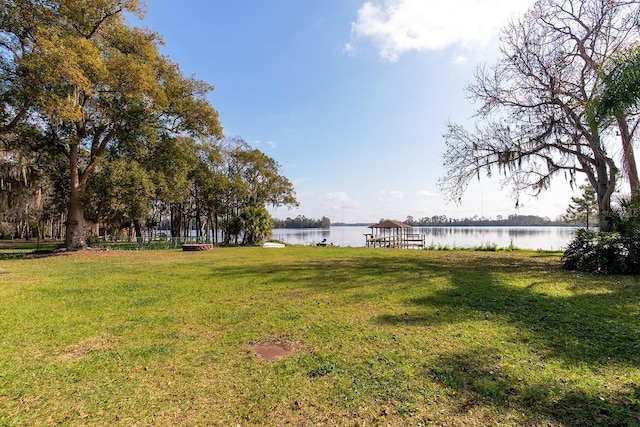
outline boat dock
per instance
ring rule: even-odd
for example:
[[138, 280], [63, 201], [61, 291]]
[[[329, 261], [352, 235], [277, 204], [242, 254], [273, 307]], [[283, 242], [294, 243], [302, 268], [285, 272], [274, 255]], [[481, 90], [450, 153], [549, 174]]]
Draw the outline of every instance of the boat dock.
[[367, 247], [380, 248], [418, 249], [423, 249], [425, 246], [425, 238], [424, 234], [418, 233], [411, 233], [411, 228], [409, 225], [395, 221], [386, 220], [378, 224], [370, 226], [372, 233], [364, 234]]

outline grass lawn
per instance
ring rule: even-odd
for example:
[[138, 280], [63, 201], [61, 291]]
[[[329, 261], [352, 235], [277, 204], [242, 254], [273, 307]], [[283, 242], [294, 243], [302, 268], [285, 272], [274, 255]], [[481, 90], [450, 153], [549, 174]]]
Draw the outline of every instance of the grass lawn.
[[[561, 271], [559, 254], [528, 252], [469, 252], [399, 251], [346, 248], [289, 247], [284, 249], [226, 248], [206, 252], [138, 251], [87, 252], [37, 258], [0, 260], [0, 426], [62, 425], [183, 426], [222, 425], [271, 425], [618, 426], [640, 426], [640, 277], [601, 277]], [[252, 344], [280, 343], [294, 352], [287, 357], [265, 362], [252, 350]]]

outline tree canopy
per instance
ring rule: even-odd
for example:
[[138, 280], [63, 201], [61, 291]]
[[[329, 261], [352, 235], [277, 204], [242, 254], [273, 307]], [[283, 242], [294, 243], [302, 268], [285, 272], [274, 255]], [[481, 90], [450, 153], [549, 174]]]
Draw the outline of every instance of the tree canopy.
[[67, 247], [84, 247], [86, 231], [84, 195], [90, 174], [94, 173], [109, 146], [121, 146], [148, 143], [149, 128], [161, 133], [222, 136], [217, 113], [204, 97], [213, 87], [203, 82], [182, 76], [177, 66], [158, 53], [159, 37], [150, 31], [127, 26], [122, 16], [126, 12], [141, 15], [144, 11], [137, 0], [93, 0], [80, 2], [72, 0], [47, 1], [33, 0], [5, 1], [0, 9], [0, 32], [3, 75], [2, 90], [2, 133], [12, 132], [23, 123], [36, 124], [48, 138], [48, 142], [64, 153], [69, 163], [69, 195], [66, 234]]
[[[83, 247], [89, 228], [107, 220], [111, 225], [140, 227], [154, 222], [154, 212], [171, 211], [171, 234], [181, 235], [188, 217], [211, 223], [225, 216], [239, 216], [243, 208], [252, 207], [250, 219], [259, 219], [265, 205], [296, 204], [293, 187], [278, 171], [278, 163], [259, 152], [237, 143], [227, 150], [220, 149], [223, 133], [217, 112], [206, 98], [214, 87], [193, 77], [185, 77], [177, 65], [158, 51], [162, 41], [159, 35], [149, 30], [128, 26], [124, 14], [144, 16], [144, 3], [137, 0], [8, 0], [0, 4], [0, 141], [4, 155], [2, 165], [10, 177], [27, 170], [35, 172], [30, 179], [43, 194], [52, 195], [49, 206], [66, 203], [66, 212], [60, 219], [66, 229], [67, 248]], [[261, 237], [258, 225], [264, 222], [252, 221], [251, 235]], [[25, 168], [12, 159], [29, 159]], [[228, 207], [232, 196], [236, 201], [233, 213]], [[49, 162], [43, 162], [40, 153], [47, 154]], [[239, 175], [230, 171], [240, 164]], [[46, 186], [41, 176], [49, 177]]]
[[609, 64], [603, 71], [604, 86], [599, 96], [593, 99], [594, 110], [597, 119], [603, 120], [620, 110], [630, 113], [636, 108], [640, 98], [640, 45], [635, 45], [627, 50], [621, 52], [612, 59]]

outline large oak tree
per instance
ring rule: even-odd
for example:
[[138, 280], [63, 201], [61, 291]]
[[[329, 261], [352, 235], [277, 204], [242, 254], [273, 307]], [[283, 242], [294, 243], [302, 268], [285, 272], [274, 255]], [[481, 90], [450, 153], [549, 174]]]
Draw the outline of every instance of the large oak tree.
[[70, 248], [85, 246], [84, 192], [90, 176], [98, 167], [107, 149], [112, 145], [149, 144], [149, 129], [154, 129], [157, 135], [189, 135], [196, 138], [208, 136], [222, 137], [222, 132], [217, 113], [204, 97], [214, 88], [204, 82], [184, 77], [177, 66], [159, 53], [160, 37], [147, 30], [128, 26], [124, 13], [142, 16], [144, 11], [141, 2], [134, 0], [6, 0], [0, 6], [0, 66], [2, 72], [0, 86], [0, 137], [14, 131], [22, 123], [39, 126], [51, 144], [64, 151], [69, 165], [69, 199], [67, 219], [66, 245]]

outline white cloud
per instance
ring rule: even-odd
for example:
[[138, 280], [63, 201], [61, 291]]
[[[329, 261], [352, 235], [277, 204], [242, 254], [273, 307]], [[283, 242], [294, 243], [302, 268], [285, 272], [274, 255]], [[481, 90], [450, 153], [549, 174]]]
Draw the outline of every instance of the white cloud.
[[325, 209], [329, 213], [333, 215], [347, 211], [355, 211], [361, 209], [361, 203], [357, 200], [352, 199], [346, 192], [327, 192], [319, 195], [317, 198], [319, 205]]
[[350, 200], [347, 194], [343, 192], [329, 192], [319, 195], [319, 199], [324, 205], [333, 206], [339, 205], [345, 202]]
[[265, 142], [258, 140], [254, 142], [255, 148], [266, 147], [266, 149], [271, 150], [275, 149], [277, 147], [277, 143], [276, 143], [273, 141], [267, 141]]
[[355, 48], [352, 43], [346, 43], [343, 50], [344, 52], [345, 53], [349, 55], [353, 55], [355, 51]]
[[426, 190], [422, 190], [417, 192], [416, 191], [416, 195], [420, 197], [428, 198], [439, 197], [440, 195], [438, 193]]
[[464, 65], [468, 62], [468, 58], [465, 56], [460, 55], [453, 58], [452, 62], [456, 65]]
[[301, 206], [286, 211], [282, 208], [275, 209], [271, 207], [270, 211], [273, 216], [277, 218], [295, 217], [301, 215], [318, 219], [324, 216], [328, 217], [334, 222], [340, 222], [345, 221], [349, 222], [358, 221], [354, 218], [360, 218], [369, 210], [364, 208], [361, 202], [352, 198], [345, 192], [332, 192], [322, 193], [307, 192], [299, 194], [297, 198]]
[[378, 201], [383, 202], [395, 202], [403, 199], [403, 193], [400, 191], [381, 191], [376, 193], [376, 197]]
[[381, 57], [385, 60], [394, 62], [398, 60], [401, 54], [410, 51], [430, 51], [443, 49], [447, 47], [457, 45], [467, 48], [486, 46], [497, 34], [504, 25], [515, 13], [524, 11], [533, 4], [533, 0], [451, 0], [447, 1], [437, 0], [376, 0], [365, 2], [359, 10], [357, 21], [353, 22], [351, 41], [345, 47], [346, 52], [353, 53], [356, 39], [371, 39], [376, 46]]

